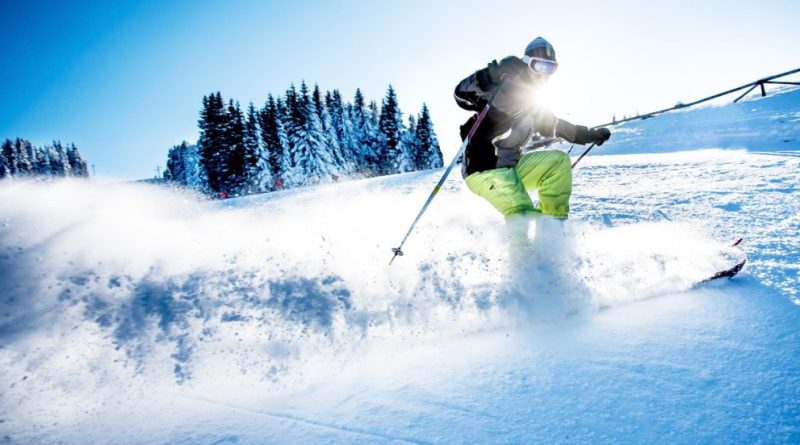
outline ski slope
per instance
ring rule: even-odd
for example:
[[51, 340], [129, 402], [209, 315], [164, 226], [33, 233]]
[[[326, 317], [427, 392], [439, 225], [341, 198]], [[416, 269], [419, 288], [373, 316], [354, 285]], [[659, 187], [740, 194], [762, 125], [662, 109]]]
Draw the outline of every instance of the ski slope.
[[[800, 439], [800, 253], [800, 153], [779, 145], [771, 148], [685, 151], [677, 141], [671, 153], [612, 154], [612, 144], [583, 160], [577, 171], [567, 238], [553, 248], [558, 254], [521, 262], [510, 256], [511, 242], [500, 215], [466, 189], [459, 177], [450, 178], [393, 265], [388, 267], [392, 252], [442, 171], [429, 171], [221, 201], [207, 201], [187, 192], [146, 185], [66, 181], [54, 183], [2, 182], [0, 191], [0, 437], [6, 443], [574, 443], [641, 442], [797, 443]], [[690, 285], [729, 263], [738, 254], [726, 247], [736, 236], [744, 236], [749, 263], [737, 278], [694, 289]], [[752, 127], [753, 138], [774, 128]], [[794, 120], [787, 108], [774, 108]]]
[[752, 151], [769, 151], [800, 150], [800, 111], [797, 106], [800, 101], [800, 89], [770, 86], [766, 98], [752, 92], [738, 103], [730, 103], [737, 95], [728, 95], [710, 102], [711, 106], [702, 106], [675, 111], [642, 120], [628, 122], [616, 128], [613, 138], [609, 141], [606, 152], [617, 154], [674, 152], [676, 148], [683, 150], [693, 150], [710, 148], [745, 149]]

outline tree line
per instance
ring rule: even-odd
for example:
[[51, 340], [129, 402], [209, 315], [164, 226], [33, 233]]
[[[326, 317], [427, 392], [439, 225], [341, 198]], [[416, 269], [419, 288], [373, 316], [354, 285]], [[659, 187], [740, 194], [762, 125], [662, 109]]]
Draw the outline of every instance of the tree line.
[[0, 150], [0, 178], [21, 177], [63, 177], [67, 176], [84, 177], [89, 177], [87, 164], [74, 144], [69, 144], [65, 147], [60, 141], [55, 141], [51, 145], [35, 146], [28, 140], [18, 138], [14, 141], [8, 139], [4, 141]]
[[323, 93], [316, 84], [311, 91], [303, 81], [298, 89], [292, 84], [282, 97], [269, 94], [263, 107], [258, 110], [251, 102], [245, 111], [232, 99], [225, 101], [219, 91], [203, 97], [199, 122], [200, 136], [196, 146], [185, 142], [169, 150], [165, 179], [221, 196], [229, 196], [270, 191], [335, 181], [348, 177], [368, 177], [442, 167], [442, 156], [427, 105], [423, 104], [421, 111], [404, 120], [393, 87], [389, 86], [380, 108], [375, 101], [367, 102], [358, 88], [352, 102], [345, 102], [337, 89]]

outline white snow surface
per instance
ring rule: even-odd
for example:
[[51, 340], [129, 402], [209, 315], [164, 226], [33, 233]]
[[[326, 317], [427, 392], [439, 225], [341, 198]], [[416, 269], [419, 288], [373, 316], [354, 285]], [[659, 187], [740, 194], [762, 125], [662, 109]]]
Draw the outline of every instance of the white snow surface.
[[[710, 150], [586, 157], [576, 171], [572, 209], [563, 240], [544, 253], [534, 245], [530, 261], [515, 259], [506, 226], [494, 209], [468, 191], [459, 177], [450, 178], [391, 267], [391, 253], [441, 174], [438, 170], [221, 201], [208, 201], [186, 192], [138, 184], [103, 184], [74, 180], [46, 183], [0, 182], [0, 443], [631, 443], [797, 443], [800, 439], [800, 240], [800, 154], [780, 146], [768, 154], [742, 150]], [[742, 252], [727, 246], [739, 235], [750, 261], [738, 277], [694, 288], [692, 284], [731, 264]]]

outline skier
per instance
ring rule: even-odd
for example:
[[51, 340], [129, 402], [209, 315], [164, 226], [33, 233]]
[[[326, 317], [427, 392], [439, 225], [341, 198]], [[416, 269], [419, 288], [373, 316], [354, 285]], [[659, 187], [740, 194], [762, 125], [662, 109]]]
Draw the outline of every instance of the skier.
[[[462, 109], [479, 112], [496, 92], [492, 106], [467, 146], [463, 157], [462, 172], [469, 190], [484, 198], [510, 221], [519, 216], [527, 217], [544, 215], [565, 220], [569, 212], [569, 201], [572, 185], [571, 164], [568, 154], [557, 150], [534, 151], [521, 155], [522, 148], [539, 139], [558, 137], [577, 144], [594, 143], [601, 146], [611, 136], [607, 128], [590, 129], [585, 126], [575, 125], [556, 117], [535, 100], [537, 92], [558, 67], [553, 46], [542, 37], [537, 37], [527, 45], [523, 58], [512, 56], [504, 58], [500, 63], [493, 61], [485, 68], [477, 71], [460, 82], [455, 89], [455, 100]], [[462, 140], [466, 138], [477, 117], [476, 113], [461, 128]], [[538, 189], [539, 207], [535, 208], [527, 191]], [[527, 221], [523, 229], [527, 233]]]

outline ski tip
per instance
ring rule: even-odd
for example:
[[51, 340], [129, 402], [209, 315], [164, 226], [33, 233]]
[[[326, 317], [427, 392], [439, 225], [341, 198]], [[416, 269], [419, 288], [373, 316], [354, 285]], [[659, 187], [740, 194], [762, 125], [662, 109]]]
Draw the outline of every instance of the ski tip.
[[732, 278], [738, 274], [742, 270], [744, 266], [747, 262], [746, 258], [728, 269], [718, 272], [712, 276], [697, 283], [691, 287], [695, 288], [706, 283], [707, 283], [724, 278]]
[[733, 269], [732, 269], [734, 273], [731, 276], [731, 277], [739, 273], [747, 262], [747, 259], [743, 259], [742, 261], [735, 265]]
[[732, 247], [736, 247], [740, 245], [742, 243], [743, 239], [744, 238], [740, 237], [732, 244]]

